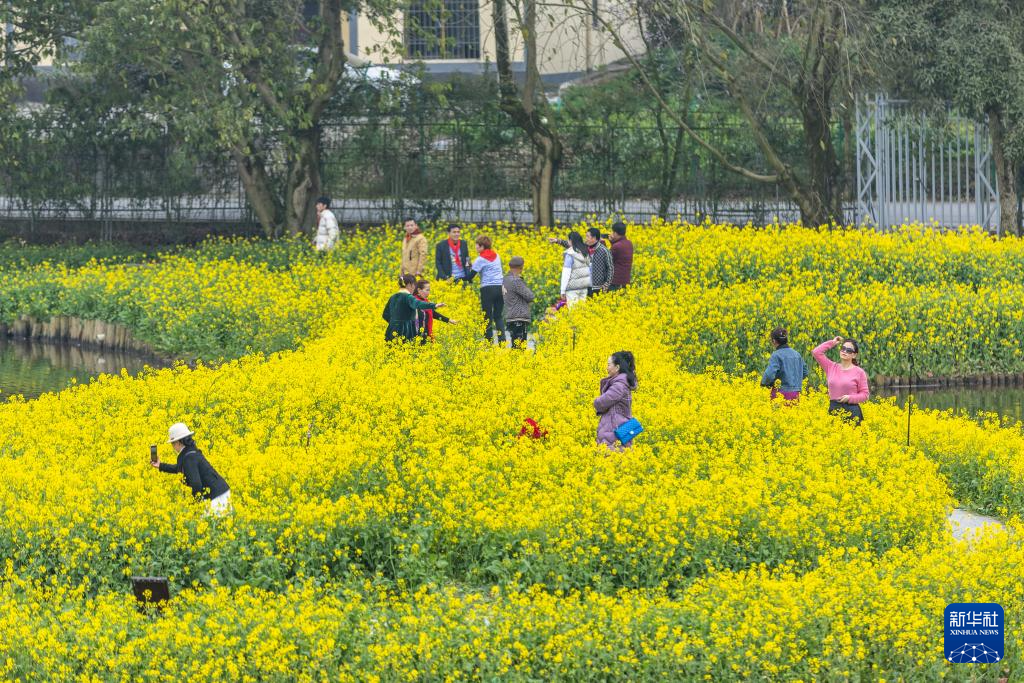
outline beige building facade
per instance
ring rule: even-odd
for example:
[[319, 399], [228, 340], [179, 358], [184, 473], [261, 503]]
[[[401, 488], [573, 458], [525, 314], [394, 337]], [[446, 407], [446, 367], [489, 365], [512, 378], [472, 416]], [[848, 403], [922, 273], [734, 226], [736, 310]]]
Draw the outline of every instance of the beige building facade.
[[[421, 64], [428, 73], [482, 73], [489, 69], [493, 72], [495, 61], [495, 38], [492, 17], [492, 0], [413, 0], [407, 10], [396, 15], [392, 26], [384, 32], [366, 17], [356, 13], [350, 14], [344, 23], [348, 52], [360, 60], [382, 65]], [[598, 70], [603, 66], [624, 57], [603, 28], [603, 20], [611, 23], [622, 36], [630, 50], [638, 50], [640, 43], [635, 16], [635, 4], [602, 5], [603, 0], [582, 0], [578, 6], [569, 0], [563, 6], [543, 5], [538, 16], [538, 51], [541, 75], [550, 83], [556, 83]], [[514, 69], [523, 72], [525, 63], [523, 40], [517, 29], [517, 13], [510, 4], [507, 15], [510, 26]]]
[[[357, 64], [396, 65], [420, 63], [429, 74], [482, 73], [495, 67], [495, 46], [491, 0], [411, 0], [409, 8], [396, 14], [386, 29], [363, 14], [352, 12], [342, 21], [346, 50]], [[598, 70], [603, 66], [624, 56], [602, 28], [602, 20], [610, 22], [622, 34], [630, 50], [637, 50], [640, 44], [635, 15], [636, 4], [602, 4], [607, 0], [567, 0], [563, 5], [543, 5], [538, 17], [538, 51], [541, 75], [550, 82], [556, 83]], [[510, 26], [514, 70], [524, 71], [524, 45], [517, 29], [517, 12], [511, 3], [507, 13]], [[38, 65], [45, 68], [52, 65], [51, 55], [44, 55]]]

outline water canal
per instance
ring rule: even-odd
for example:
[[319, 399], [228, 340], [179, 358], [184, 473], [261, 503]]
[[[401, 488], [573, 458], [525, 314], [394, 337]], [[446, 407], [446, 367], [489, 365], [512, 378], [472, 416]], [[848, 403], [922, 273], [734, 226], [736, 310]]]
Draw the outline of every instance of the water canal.
[[[933, 389], [921, 388], [913, 390], [914, 409], [950, 410], [956, 414], [969, 416], [982, 421], [989, 414], [997, 414], [1010, 423], [1019, 422], [1024, 418], [1024, 387], [989, 386], [991, 387], [964, 387]], [[895, 396], [898, 405], [906, 406], [908, 395], [907, 389], [892, 389], [887, 391], [878, 392], [877, 396], [886, 397]]]
[[38, 397], [42, 393], [59, 391], [68, 387], [73, 383], [88, 383], [91, 379], [104, 374], [119, 374], [124, 370], [133, 375], [147, 367], [164, 367], [166, 363], [151, 356], [119, 350], [103, 350], [87, 348], [70, 344], [0, 338], [0, 401], [5, 401], [14, 395], [22, 395], [27, 399]]

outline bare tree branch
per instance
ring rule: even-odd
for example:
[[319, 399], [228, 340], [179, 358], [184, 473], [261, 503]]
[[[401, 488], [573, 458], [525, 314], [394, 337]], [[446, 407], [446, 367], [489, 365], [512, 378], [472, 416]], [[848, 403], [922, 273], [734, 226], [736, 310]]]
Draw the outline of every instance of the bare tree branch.
[[[771, 183], [779, 182], [780, 178], [778, 174], [762, 174], [732, 163], [721, 150], [709, 143], [690, 126], [666, 100], [660, 90], [655, 86], [646, 70], [625, 43], [618, 29], [605, 17], [598, 15], [597, 20], [610, 37], [614, 45], [623, 53], [639, 75], [646, 88], [675, 123], [686, 132], [688, 136], [709, 153], [725, 168], [744, 177], [758, 182]], [[572, 5], [564, 5], [564, 7], [580, 12], [579, 8]]]

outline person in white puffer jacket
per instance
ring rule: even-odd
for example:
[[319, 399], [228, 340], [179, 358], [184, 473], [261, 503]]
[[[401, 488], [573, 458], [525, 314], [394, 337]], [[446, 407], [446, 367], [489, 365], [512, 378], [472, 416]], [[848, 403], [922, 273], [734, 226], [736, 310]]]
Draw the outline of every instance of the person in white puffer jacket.
[[323, 196], [318, 199], [316, 206], [318, 218], [318, 226], [314, 244], [315, 250], [322, 253], [327, 252], [333, 249], [338, 240], [339, 234], [339, 228], [337, 220], [333, 212], [329, 209], [331, 201], [329, 197]]
[[589, 250], [582, 237], [578, 232], [573, 231], [568, 234], [569, 247], [565, 249], [564, 254], [560, 288], [560, 292], [569, 308], [579, 301], [586, 299], [588, 292], [592, 285]]

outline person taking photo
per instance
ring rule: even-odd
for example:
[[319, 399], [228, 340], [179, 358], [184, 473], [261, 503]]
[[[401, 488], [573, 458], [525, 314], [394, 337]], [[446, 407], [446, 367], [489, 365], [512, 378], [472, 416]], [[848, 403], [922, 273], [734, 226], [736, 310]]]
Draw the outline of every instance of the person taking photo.
[[417, 280], [413, 275], [405, 274], [400, 277], [398, 282], [400, 290], [390, 297], [381, 315], [388, 324], [385, 334], [385, 341], [388, 342], [399, 339], [411, 342], [417, 338], [417, 311], [424, 310], [435, 310], [446, 304], [419, 300], [414, 296]]
[[197, 501], [202, 500], [209, 501], [210, 510], [213, 514], [222, 515], [231, 511], [230, 490], [224, 478], [217, 472], [198, 448], [193, 438], [194, 434], [185, 424], [180, 422], [172, 425], [168, 431], [168, 442], [177, 454], [177, 462], [173, 465], [161, 462], [156, 454], [154, 445], [151, 452], [151, 465], [163, 473], [183, 475], [184, 481]]
[[[837, 336], [833, 339], [823, 342], [812, 351], [812, 355], [825, 372], [830, 402], [828, 410], [830, 414], [838, 415], [859, 425], [863, 420], [862, 404], [867, 401], [870, 395], [867, 374], [859, 365], [859, 346], [856, 340]], [[833, 361], [826, 356], [826, 352], [839, 345], [840, 362]]]

